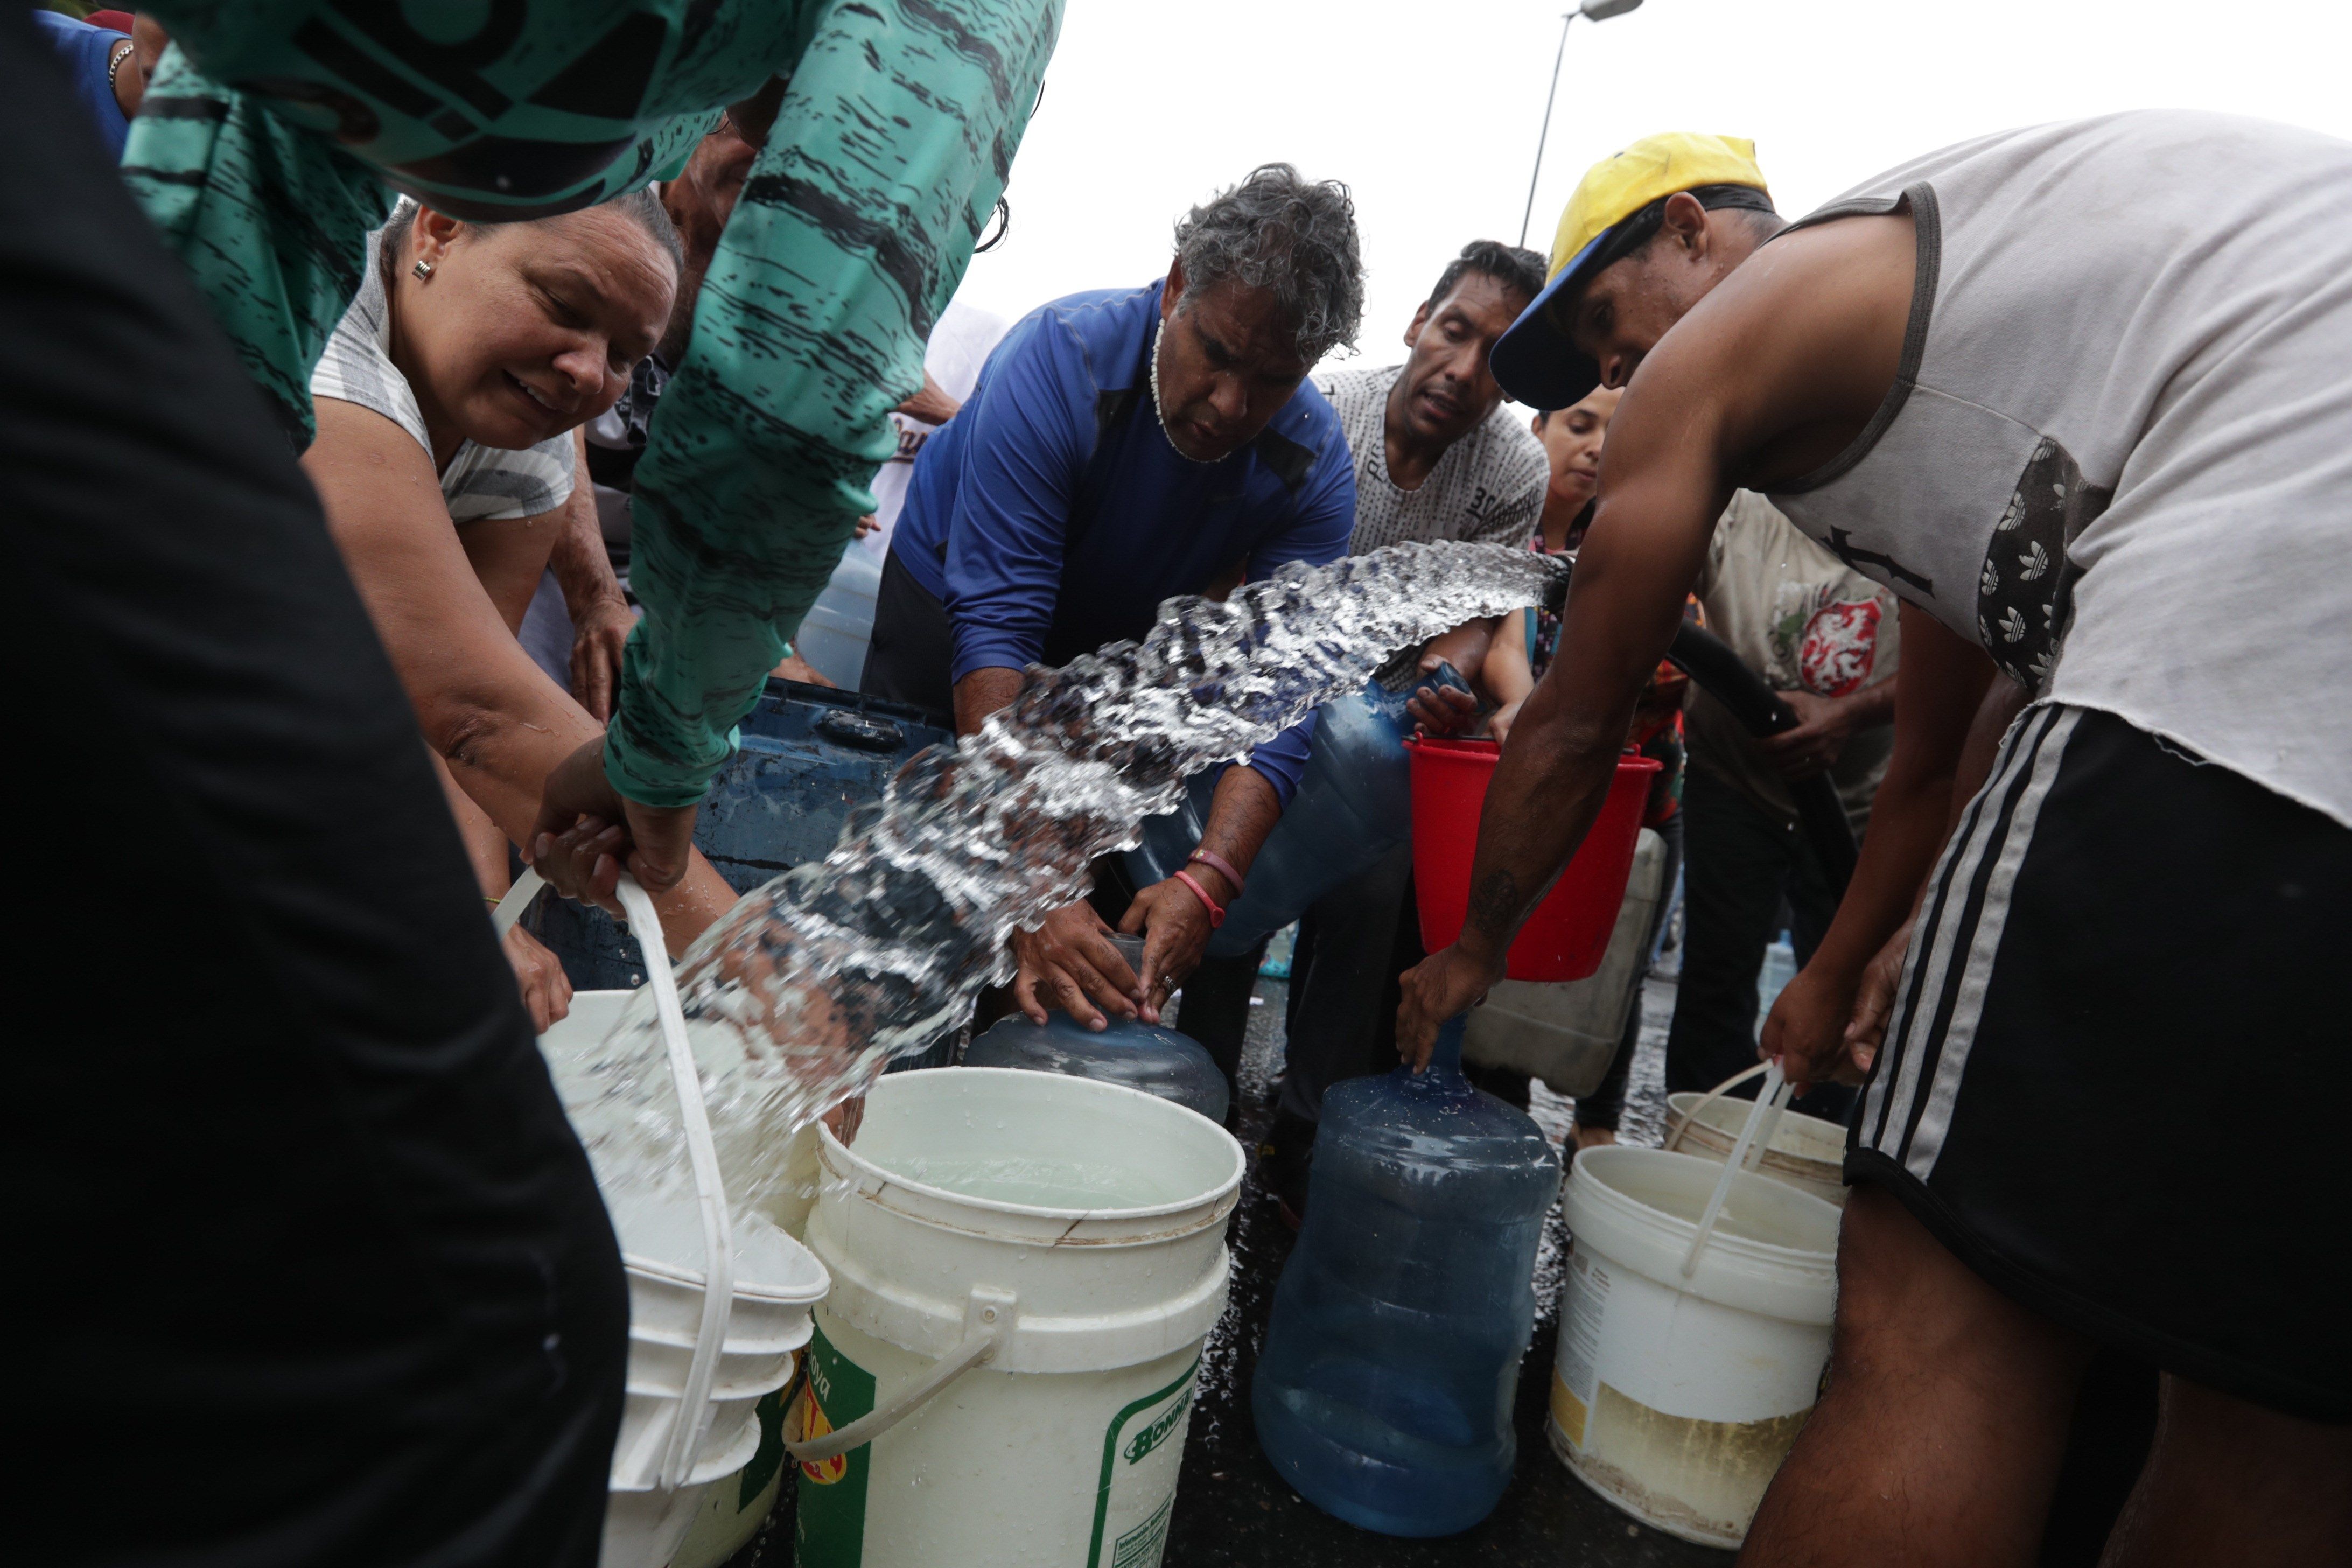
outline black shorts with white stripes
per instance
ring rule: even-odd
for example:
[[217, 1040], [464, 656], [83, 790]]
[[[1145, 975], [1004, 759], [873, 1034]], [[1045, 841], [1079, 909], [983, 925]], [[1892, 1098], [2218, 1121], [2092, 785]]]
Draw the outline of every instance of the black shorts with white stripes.
[[1855, 1116], [1845, 1173], [1888, 1187], [1969, 1268], [2028, 1308], [2188, 1378], [2269, 1406], [2319, 1420], [2352, 1421], [2352, 1142], [2343, 1129], [2352, 1058], [2352, 828], [2099, 711], [2043, 705], [2021, 720], [1938, 864], [1907, 957], [1885, 1043]]

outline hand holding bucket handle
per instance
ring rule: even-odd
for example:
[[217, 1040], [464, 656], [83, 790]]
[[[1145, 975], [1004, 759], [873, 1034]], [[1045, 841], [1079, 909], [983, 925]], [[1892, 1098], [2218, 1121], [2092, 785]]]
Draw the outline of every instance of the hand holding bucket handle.
[[[1014, 1327], [1018, 1301], [1015, 1293], [985, 1286], [974, 1286], [967, 1300], [963, 1337], [956, 1348], [941, 1357], [929, 1373], [886, 1405], [835, 1431], [802, 1442], [785, 1441], [785, 1449], [794, 1462], [814, 1464], [840, 1457], [866, 1445], [906, 1418], [967, 1372], [992, 1357]], [[804, 1386], [800, 1398], [810, 1397]]]
[[1735, 1179], [1747, 1168], [1752, 1149], [1759, 1162], [1796, 1088], [1785, 1079], [1780, 1062], [1768, 1063], [1759, 1094], [1717, 1180], [1680, 1270], [1685, 1279], [1691, 1278], [1714, 1231]]
[[[659, 1489], [673, 1490], [686, 1483], [710, 1418], [709, 1394], [730, 1317], [732, 1296], [732, 1243], [731, 1224], [701, 1088], [656, 911], [648, 894], [634, 878], [624, 873], [616, 889], [631, 931], [637, 937], [667, 1051], [699, 1206], [705, 1253], [705, 1295], [692, 1360], [656, 1479]], [[492, 912], [493, 928], [502, 936], [546, 883], [537, 871], [525, 870]]]

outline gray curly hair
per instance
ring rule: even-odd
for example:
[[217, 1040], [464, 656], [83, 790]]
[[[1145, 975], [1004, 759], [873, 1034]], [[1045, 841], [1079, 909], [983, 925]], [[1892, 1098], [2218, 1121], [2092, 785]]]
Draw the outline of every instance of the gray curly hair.
[[1352, 345], [1360, 326], [1363, 301], [1363, 273], [1351, 194], [1339, 181], [1308, 182], [1289, 163], [1261, 164], [1237, 184], [1190, 210], [1175, 227], [1175, 244], [1189, 294], [1230, 279], [1249, 287], [1270, 289], [1286, 318], [1296, 323], [1298, 357], [1310, 367], [1335, 346]]

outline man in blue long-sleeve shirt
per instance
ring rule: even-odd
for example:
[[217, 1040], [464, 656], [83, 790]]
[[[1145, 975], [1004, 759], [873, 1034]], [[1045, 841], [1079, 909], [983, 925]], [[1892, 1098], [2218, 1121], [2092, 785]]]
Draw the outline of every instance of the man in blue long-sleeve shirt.
[[[1336, 416], [1305, 375], [1328, 350], [1354, 337], [1362, 288], [1352, 206], [1343, 185], [1307, 183], [1287, 165], [1268, 165], [1185, 216], [1167, 279], [1138, 289], [1076, 294], [1041, 308], [1015, 326], [992, 354], [970, 401], [919, 457], [885, 570], [863, 684], [868, 692], [952, 710], [959, 733], [971, 733], [1015, 696], [1027, 664], [1060, 665], [1108, 641], [1145, 636], [1162, 599], [1262, 577], [1292, 560], [1321, 564], [1345, 554], [1356, 509], [1352, 461]], [[1015, 1002], [1038, 1022], [1055, 1005], [1099, 1028], [1102, 1010], [1155, 1019], [1164, 993], [1189, 974], [1304, 769], [1312, 718], [1224, 773], [1195, 858], [1180, 876], [1139, 892], [1120, 923], [1148, 939], [1140, 977], [1120, 957], [1100, 916], [1082, 901], [1016, 938]]]

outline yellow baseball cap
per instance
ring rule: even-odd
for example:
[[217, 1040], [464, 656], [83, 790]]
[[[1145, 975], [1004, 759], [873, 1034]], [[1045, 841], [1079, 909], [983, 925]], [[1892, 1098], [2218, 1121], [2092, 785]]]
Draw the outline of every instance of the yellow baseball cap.
[[1589, 169], [1562, 211], [1550, 253], [1546, 289], [1496, 343], [1490, 364], [1498, 382], [1512, 397], [1543, 410], [1568, 406], [1589, 394], [1601, 379], [1597, 363], [1574, 346], [1568, 330], [1583, 282], [1646, 242], [1656, 231], [1664, 199], [1688, 191], [1708, 207], [1740, 206], [1773, 210], [1751, 142], [1741, 138], [1670, 132], [1644, 138]]

